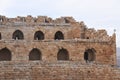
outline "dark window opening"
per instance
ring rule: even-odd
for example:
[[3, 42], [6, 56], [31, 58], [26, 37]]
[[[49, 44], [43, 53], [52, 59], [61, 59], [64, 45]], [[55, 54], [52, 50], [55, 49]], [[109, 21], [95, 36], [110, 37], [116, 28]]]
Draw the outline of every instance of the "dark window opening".
[[69, 54], [67, 50], [65, 49], [60, 49], [57, 55], [57, 60], [69, 60]]
[[4, 49], [0, 50], [0, 61], [11, 61], [11, 54], [10, 50], [6, 49], [8, 48], [2, 48]]
[[42, 59], [41, 54], [41, 53], [38, 49], [34, 48], [34, 50], [33, 48], [29, 54], [29, 60], [41, 60]]
[[85, 51], [84, 54], [84, 60], [87, 62], [85, 63], [90, 62], [95, 60], [95, 55], [96, 51], [93, 49], [89, 49]]
[[64, 39], [64, 36], [62, 32], [61, 31], [57, 31], [55, 34], [55, 38], [53, 39], [57, 40]]
[[16, 40], [23, 40], [24, 38], [23, 34], [20, 30], [16, 30], [13, 34], [12, 38]]
[[89, 39], [89, 37], [86, 38]]
[[84, 59], [86, 62], [87, 64], [88, 58], [88, 52], [85, 52], [84, 55]]
[[39, 31], [37, 31], [34, 36], [34, 40], [44, 40], [44, 36], [43, 32]]
[[45, 23], [49, 23], [50, 22], [46, 19], [45, 18]]

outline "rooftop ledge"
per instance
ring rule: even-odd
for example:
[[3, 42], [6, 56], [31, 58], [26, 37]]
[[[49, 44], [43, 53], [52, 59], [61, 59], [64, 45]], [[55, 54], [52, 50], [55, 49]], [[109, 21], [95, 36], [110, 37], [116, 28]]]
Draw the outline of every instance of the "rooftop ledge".
[[67, 66], [73, 68], [71, 67], [75, 68], [76, 66], [76, 68], [81, 67], [87, 67], [85, 66], [90, 67], [94, 67], [92, 66], [97, 67], [108, 67], [119, 68], [120, 70], [120, 67], [116, 65], [109, 65], [111, 64], [107, 65], [109, 64], [105, 65], [107, 64], [93, 63], [86, 63], [79, 61], [26, 61], [22, 60], [24, 61], [0, 61], [0, 63], [3, 67], [5, 65], [14, 66], [12, 65], [21, 66], [39, 66], [39, 67], [43, 65], [48, 66], [54, 67], [57, 66], [63, 67]]
[[0, 27], [9, 26], [54, 26], [52, 27], [57, 26], [64, 26], [69, 27], [70, 25], [70, 23], [32, 23], [20, 22], [16, 22], [12, 23], [0, 24]]
[[0, 40], [1, 44], [2, 42], [6, 43], [17, 42], [72, 42], [72, 43], [76, 42], [81, 43], [86, 43], [84, 42], [89, 43], [105, 43], [109, 42], [109, 40], [105, 40], [95, 39], [72, 39], [58, 40], [51, 39], [41, 40], [13, 40], [15, 39], [7, 40], [2, 40], [4, 39]]

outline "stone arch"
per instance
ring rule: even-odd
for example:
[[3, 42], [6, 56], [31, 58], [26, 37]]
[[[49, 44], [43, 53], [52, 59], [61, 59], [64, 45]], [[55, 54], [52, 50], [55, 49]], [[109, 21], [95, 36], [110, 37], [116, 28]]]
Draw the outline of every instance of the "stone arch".
[[84, 59], [86, 62], [90, 61], [88, 62], [92, 61], [95, 61], [96, 56], [95, 55], [96, 52], [94, 48], [89, 49], [85, 50], [84, 55]]
[[9, 49], [5, 48], [4, 48], [0, 50], [0, 61], [11, 61], [11, 56], [12, 58], [11, 51]]
[[63, 48], [59, 50], [57, 54], [57, 60], [69, 60], [69, 53], [65, 48], [64, 50]]
[[89, 37], [85, 38], [88, 39], [89, 39]]
[[44, 33], [41, 31], [36, 31], [34, 35], [34, 40], [44, 40]]
[[25, 39], [24, 38], [23, 32], [19, 30], [16, 30], [13, 34], [12, 38], [16, 40], [16, 39], [21, 40]]
[[42, 60], [42, 55], [40, 50], [36, 48], [34, 48], [30, 51], [29, 56], [29, 60]]
[[55, 34], [54, 39], [57, 40], [64, 39], [64, 36], [62, 32], [61, 31], [57, 31]]

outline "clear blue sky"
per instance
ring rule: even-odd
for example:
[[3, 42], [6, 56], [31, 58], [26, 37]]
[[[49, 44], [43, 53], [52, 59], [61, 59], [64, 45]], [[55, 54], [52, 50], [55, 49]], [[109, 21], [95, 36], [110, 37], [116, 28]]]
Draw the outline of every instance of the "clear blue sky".
[[109, 35], [112, 35], [114, 31], [114, 29], [116, 29], [117, 39], [117, 47], [120, 47], [120, 13], [120, 0], [0, 0], [0, 15], [4, 15], [8, 17], [24, 16], [31, 15], [35, 17], [39, 16], [37, 15], [48, 16], [53, 18], [57, 18], [61, 16], [72, 16], [78, 21], [84, 21], [86, 25], [90, 28], [101, 29], [105, 29], [107, 30]]

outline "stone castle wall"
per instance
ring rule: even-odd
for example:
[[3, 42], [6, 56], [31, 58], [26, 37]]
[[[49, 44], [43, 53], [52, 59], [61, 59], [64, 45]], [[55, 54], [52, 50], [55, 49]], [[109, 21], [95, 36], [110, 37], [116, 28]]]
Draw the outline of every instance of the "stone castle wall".
[[94, 41], [90, 43], [89, 44], [89, 40], [86, 44], [86, 41], [76, 40], [78, 41], [72, 40], [74, 41], [66, 41], [68, 40], [64, 41], [35, 41], [31, 42], [21, 41], [16, 41], [12, 40], [10, 41], [0, 41], [0, 47], [1, 49], [6, 48], [7, 48], [11, 51], [12, 57], [12, 61], [20, 61], [18, 60], [22, 61], [23, 60], [28, 61], [29, 59], [29, 55], [31, 50], [35, 48], [39, 49], [42, 55], [42, 61], [57, 61], [57, 55], [60, 49], [62, 49], [62, 48], [67, 50], [69, 54], [69, 60], [72, 61], [79, 61], [83, 63], [85, 63], [84, 56], [85, 50], [89, 48], [89, 49], [94, 48], [96, 50], [95, 57], [96, 55], [95, 63], [106, 64], [116, 65], [116, 61], [115, 57], [116, 57], [114, 54], [115, 52], [112, 47], [109, 47], [112, 45], [107, 43], [109, 42], [103, 42], [99, 43], [98, 41], [94, 42]]
[[100, 79], [107, 80], [118, 80], [120, 79], [118, 75], [120, 74], [119, 70], [116, 66], [116, 38], [115, 33], [111, 36], [107, 35], [107, 31], [103, 29], [102, 30], [98, 30], [87, 28], [87, 26], [83, 23], [85, 22], [77, 22], [71, 17], [64, 17], [58, 18], [54, 20], [51, 18], [45, 16], [31, 17], [33, 16], [22, 17], [18, 16], [17, 18], [8, 18], [4, 16], [0, 16], [0, 73], [0, 79], [3, 80], [14, 80], [12, 79], [18, 80], [16, 79], [25, 80], [102, 80]]

